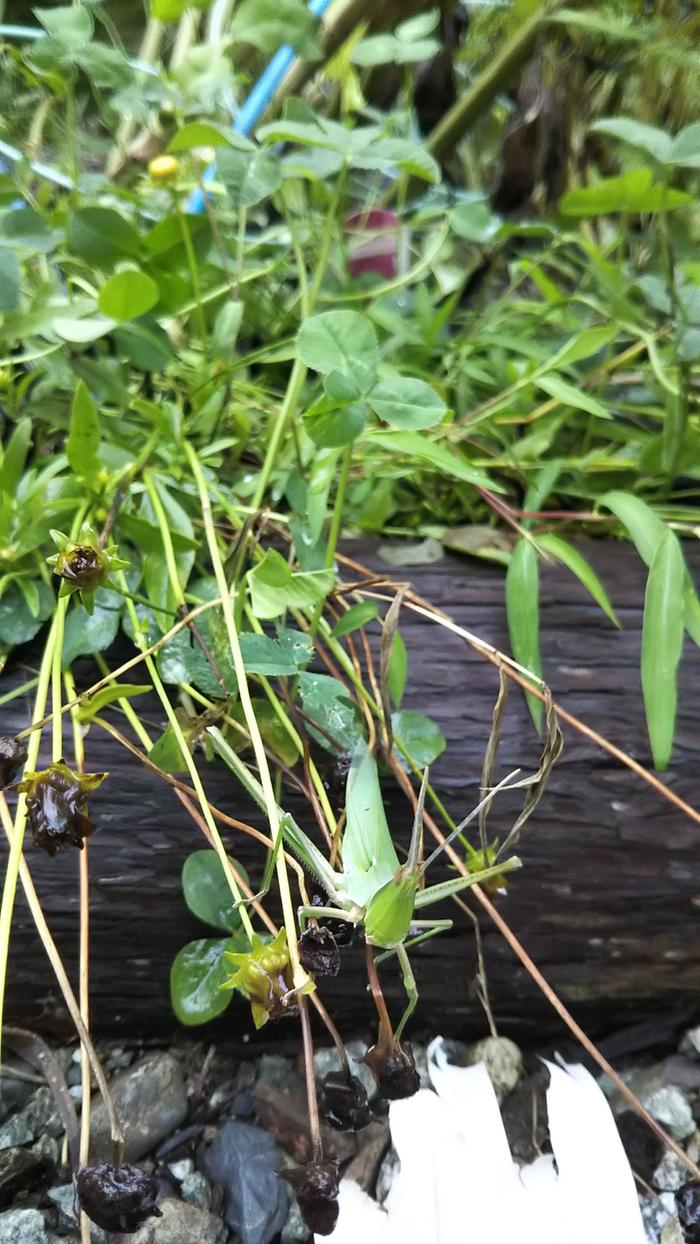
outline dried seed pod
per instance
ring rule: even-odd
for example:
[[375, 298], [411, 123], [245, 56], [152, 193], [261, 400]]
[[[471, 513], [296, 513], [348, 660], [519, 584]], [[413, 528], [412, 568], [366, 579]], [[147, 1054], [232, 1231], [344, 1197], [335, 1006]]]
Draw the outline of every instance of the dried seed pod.
[[374, 1076], [381, 1096], [390, 1101], [412, 1097], [420, 1088], [420, 1078], [416, 1070], [410, 1042], [399, 1042], [396, 1038], [389, 1039], [381, 1030], [377, 1041], [360, 1061], [368, 1065]]
[[[354, 940], [355, 926], [351, 921], [345, 921], [332, 917], [317, 917], [318, 926], [329, 929], [332, 934], [338, 947], [343, 948], [350, 946]], [[312, 906], [326, 906], [326, 901], [319, 895], [313, 895], [312, 900]]]
[[0, 790], [4, 790], [7, 786], [11, 785], [27, 758], [27, 751], [24, 745], [15, 738], [10, 736], [0, 737]]
[[340, 968], [340, 957], [337, 943], [329, 928], [310, 925], [301, 936], [298, 941], [300, 960], [304, 968], [315, 975], [336, 977]]
[[43, 849], [52, 857], [61, 849], [72, 847], [82, 849], [84, 841], [95, 829], [88, 813], [89, 795], [105, 780], [106, 773], [84, 774], [75, 773], [61, 760], [42, 771], [29, 774], [17, 786], [18, 791], [26, 793], [27, 817], [34, 845]]
[[101, 585], [106, 575], [106, 559], [101, 550], [89, 544], [69, 544], [57, 557], [54, 573], [66, 581], [74, 588], [93, 589]]
[[146, 1174], [137, 1167], [125, 1165], [118, 1169], [107, 1163], [79, 1168], [74, 1178], [79, 1206], [96, 1225], [107, 1231], [121, 1233], [134, 1233], [148, 1218], [162, 1216], [155, 1203], [158, 1195], [158, 1182], [154, 1177]]
[[338, 1131], [356, 1132], [367, 1126], [372, 1121], [372, 1113], [364, 1086], [357, 1077], [340, 1072], [328, 1074], [323, 1081], [323, 1089], [325, 1108], [325, 1117], [328, 1123]]
[[293, 1169], [284, 1173], [284, 1177], [294, 1187], [303, 1220], [312, 1232], [319, 1235], [328, 1235], [332, 1233], [338, 1220], [339, 1208], [338, 1203], [339, 1183], [337, 1163], [331, 1161], [309, 1162], [305, 1167]]
[[346, 784], [352, 761], [352, 753], [339, 755], [326, 769], [323, 778], [323, 783], [334, 810], [338, 813], [345, 805]]
[[675, 1193], [675, 1200], [679, 1220], [686, 1244], [700, 1244], [700, 1181], [690, 1180], [680, 1187]]

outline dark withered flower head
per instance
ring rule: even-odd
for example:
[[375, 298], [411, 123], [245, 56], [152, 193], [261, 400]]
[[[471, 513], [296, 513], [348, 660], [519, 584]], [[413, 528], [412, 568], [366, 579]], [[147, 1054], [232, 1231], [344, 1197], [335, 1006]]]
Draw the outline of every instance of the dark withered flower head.
[[27, 751], [24, 745], [13, 736], [0, 737], [0, 790], [4, 789], [12, 783], [25, 762], [27, 757]]
[[74, 847], [82, 849], [84, 841], [95, 829], [88, 813], [89, 796], [106, 779], [107, 773], [80, 774], [70, 769], [63, 759], [50, 765], [47, 769], [26, 775], [22, 782], [17, 784], [17, 790], [26, 794], [27, 817], [34, 845], [43, 849], [53, 857], [60, 849]]
[[700, 1181], [691, 1180], [680, 1187], [675, 1193], [675, 1200], [679, 1220], [686, 1244], [700, 1244]]
[[[272, 941], [264, 942], [258, 935], [253, 935], [251, 949], [244, 953], [224, 951], [224, 958], [227, 964], [234, 969], [231, 975], [222, 985], [223, 990], [237, 988], [249, 999], [255, 1027], [259, 1029], [270, 1019], [277, 1019], [298, 1013], [297, 992], [294, 987], [286, 932], [283, 927]], [[302, 992], [310, 992], [314, 987], [310, 980]]]
[[284, 1173], [284, 1178], [294, 1187], [302, 1218], [311, 1231], [319, 1235], [328, 1235], [332, 1233], [338, 1220], [339, 1208], [338, 1204], [339, 1182], [337, 1162], [329, 1161], [309, 1162], [303, 1167], [293, 1169]]
[[56, 554], [46, 560], [53, 566], [54, 572], [62, 581], [59, 595], [63, 597], [78, 591], [81, 601], [89, 613], [93, 612], [95, 591], [101, 587], [115, 587], [110, 578], [112, 572], [125, 568], [129, 564], [118, 556], [117, 546], [113, 544], [101, 549], [95, 531], [84, 525], [77, 540], [73, 540], [63, 532], [52, 530], [51, 535], [58, 550]]
[[[329, 929], [333, 936], [336, 944], [340, 949], [352, 945], [355, 931], [355, 925], [349, 921], [345, 921], [332, 917], [319, 917], [317, 919], [317, 924], [321, 927]], [[312, 900], [312, 906], [324, 906], [328, 902], [319, 895], [313, 895]]]
[[155, 1204], [158, 1194], [158, 1182], [152, 1175], [148, 1175], [137, 1167], [125, 1165], [117, 1169], [109, 1163], [79, 1168], [75, 1176], [75, 1184], [79, 1205], [91, 1221], [106, 1231], [125, 1234], [134, 1233], [149, 1217], [162, 1217], [161, 1211]]
[[324, 772], [323, 783], [334, 809], [338, 812], [344, 807], [345, 801], [347, 779], [352, 760], [352, 753], [338, 755]]
[[342, 1072], [331, 1073], [323, 1079], [324, 1112], [327, 1122], [337, 1130], [357, 1132], [371, 1123], [372, 1113], [364, 1086], [358, 1078], [351, 1075], [347, 1076]]
[[389, 1101], [404, 1099], [413, 1096], [420, 1088], [420, 1078], [416, 1070], [410, 1042], [399, 1042], [396, 1038], [389, 1039], [381, 1030], [377, 1041], [360, 1061], [368, 1065], [374, 1076], [381, 1096]]
[[330, 929], [323, 927], [310, 925], [300, 937], [298, 943], [300, 959], [303, 967], [308, 971], [316, 975], [336, 977], [340, 967], [340, 957], [337, 943]]

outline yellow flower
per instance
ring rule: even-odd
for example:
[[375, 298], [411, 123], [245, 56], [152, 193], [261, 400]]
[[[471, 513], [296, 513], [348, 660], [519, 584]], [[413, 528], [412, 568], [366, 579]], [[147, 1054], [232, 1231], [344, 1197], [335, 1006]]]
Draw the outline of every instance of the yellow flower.
[[165, 154], [154, 158], [148, 163], [148, 173], [152, 180], [156, 181], [165, 182], [174, 180], [178, 175], [180, 171], [180, 161], [173, 156]]
[[[225, 989], [237, 988], [249, 999], [255, 1027], [259, 1029], [269, 1020], [296, 1013], [298, 1008], [297, 995], [293, 985], [292, 972], [285, 930], [281, 929], [273, 940], [266, 943], [257, 935], [253, 935], [251, 949], [244, 953], [224, 952], [224, 958], [234, 970], [228, 980], [221, 986]], [[309, 990], [314, 987], [309, 981]]]

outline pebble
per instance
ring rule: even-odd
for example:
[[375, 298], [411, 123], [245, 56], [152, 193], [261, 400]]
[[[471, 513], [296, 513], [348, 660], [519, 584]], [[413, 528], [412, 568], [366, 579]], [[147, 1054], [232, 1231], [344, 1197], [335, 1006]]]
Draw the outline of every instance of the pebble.
[[219, 1130], [213, 1142], [204, 1155], [202, 1165], [205, 1173], [212, 1182], [222, 1185], [225, 1192], [224, 1215], [227, 1223], [240, 1239], [241, 1244], [268, 1244], [281, 1229], [287, 1218], [290, 1197], [287, 1185], [276, 1174], [280, 1164], [274, 1139], [260, 1129], [245, 1123], [226, 1122]]
[[[184, 1080], [180, 1064], [171, 1054], [158, 1052], [146, 1055], [112, 1081], [111, 1088], [115, 1106], [123, 1128], [125, 1141], [125, 1159], [127, 1163], [137, 1161], [152, 1150], [159, 1142], [179, 1128], [187, 1118], [188, 1104]], [[91, 1159], [95, 1161], [108, 1161], [111, 1150], [109, 1125], [104, 1104], [99, 1100], [93, 1109], [91, 1125]]]
[[34, 1084], [23, 1079], [15, 1078], [7, 1074], [0, 1079], [0, 1117], [4, 1117], [7, 1113], [19, 1111], [27, 1104], [35, 1088]]
[[49, 1182], [55, 1165], [46, 1149], [46, 1144], [55, 1144], [46, 1137], [46, 1142], [39, 1142], [31, 1149], [15, 1147], [0, 1151], [0, 1209], [8, 1208], [20, 1192], [44, 1186]]
[[[309, 1129], [308, 1106], [305, 1089], [300, 1082], [298, 1087], [279, 1089], [259, 1080], [253, 1091], [257, 1115], [261, 1124], [275, 1139], [280, 1145], [300, 1163], [310, 1160], [312, 1155], [312, 1142]], [[321, 1133], [325, 1157], [343, 1162], [354, 1156], [358, 1148], [355, 1134], [337, 1131], [322, 1122]]]
[[218, 1217], [174, 1198], [168, 1198], [159, 1202], [162, 1217], [150, 1219], [135, 1233], [127, 1237], [121, 1236], [113, 1237], [120, 1242], [128, 1238], [129, 1244], [217, 1244], [224, 1234], [223, 1222]]
[[280, 1055], [268, 1054], [262, 1054], [258, 1076], [258, 1082], [266, 1084], [276, 1088], [281, 1088], [297, 1083], [298, 1078], [292, 1061]]
[[181, 1181], [180, 1194], [183, 1200], [201, 1210], [210, 1211], [212, 1202], [212, 1191], [209, 1182], [201, 1172], [193, 1171], [185, 1176]]
[[377, 1121], [370, 1124], [357, 1135], [359, 1149], [357, 1154], [350, 1162], [343, 1173], [343, 1177], [356, 1183], [367, 1193], [371, 1195], [374, 1191], [378, 1173], [382, 1160], [390, 1144], [390, 1135], [388, 1121]]
[[662, 1192], [674, 1192], [691, 1178], [687, 1167], [673, 1152], [667, 1151], [654, 1173], [652, 1179], [653, 1186]]
[[35, 1139], [35, 1134], [27, 1119], [26, 1121], [20, 1112], [8, 1120], [0, 1127], [0, 1151], [28, 1144]]
[[685, 1244], [683, 1232], [677, 1217], [674, 1214], [667, 1222], [662, 1229], [660, 1239], [660, 1244]]
[[43, 1215], [36, 1209], [9, 1210], [0, 1215], [0, 1244], [49, 1244], [49, 1239]]
[[642, 1098], [642, 1102], [657, 1121], [663, 1125], [675, 1139], [682, 1140], [693, 1134], [695, 1130], [695, 1124], [691, 1107], [687, 1097], [675, 1086], [666, 1086], [657, 1090], [645, 1099]]
[[684, 1033], [684, 1035], [679, 1046], [679, 1052], [688, 1057], [694, 1059], [700, 1059], [700, 1025]]
[[639, 1193], [639, 1202], [645, 1233], [648, 1244], [660, 1244], [661, 1232], [669, 1218], [669, 1213], [660, 1198], [653, 1198], [645, 1193]]
[[[75, 1211], [75, 1196], [74, 1187], [72, 1182], [51, 1189], [47, 1194], [48, 1199], [56, 1206], [58, 1214], [58, 1227], [61, 1232], [72, 1229], [77, 1229], [78, 1221]], [[90, 1229], [92, 1244], [107, 1244], [109, 1236], [102, 1228], [91, 1222]]]
[[616, 1117], [617, 1126], [631, 1169], [649, 1184], [653, 1180], [654, 1173], [664, 1158], [665, 1148], [662, 1142], [636, 1112], [628, 1108]]
[[686, 1091], [695, 1092], [700, 1088], [700, 1061], [691, 1059], [679, 1054], [668, 1057], [664, 1064], [664, 1074], [666, 1082], [677, 1086]]
[[177, 1180], [182, 1181], [188, 1175], [194, 1171], [194, 1161], [190, 1158], [187, 1158], [169, 1163], [169, 1168], [173, 1175]]
[[297, 1202], [294, 1198], [291, 1203], [287, 1219], [280, 1236], [280, 1244], [308, 1244], [312, 1239], [312, 1234], [303, 1219]]
[[523, 1070], [522, 1054], [514, 1042], [504, 1037], [487, 1037], [468, 1049], [468, 1066], [483, 1062], [490, 1076], [496, 1096], [500, 1103], [514, 1089], [519, 1080]]
[[380, 1205], [383, 1205], [386, 1199], [400, 1167], [400, 1162], [396, 1152], [392, 1147], [389, 1151], [381, 1164], [378, 1173], [376, 1183], [375, 1198]]

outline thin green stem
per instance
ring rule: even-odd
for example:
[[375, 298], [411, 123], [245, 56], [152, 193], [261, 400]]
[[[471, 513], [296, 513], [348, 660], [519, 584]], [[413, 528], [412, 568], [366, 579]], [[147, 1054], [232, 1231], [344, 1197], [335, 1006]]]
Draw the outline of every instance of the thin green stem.
[[[190, 444], [186, 442], [185, 449], [199, 492], [209, 553], [222, 602], [223, 613], [243, 711], [260, 775], [271, 836], [274, 844], [278, 844], [282, 831], [267, 757], [252, 703], [236, 625], [230, 592], [218, 543], [205, 477], [196, 454]], [[280, 850], [277, 855], [276, 868], [295, 988], [308, 989], [309, 977], [300, 963], [294, 909], [284, 853]]]
[[144, 473], [144, 480], [158, 524], [163, 543], [169, 580], [175, 601], [178, 607], [185, 604], [184, 594], [177, 566], [172, 538], [166, 514], [154, 480], [150, 471]]
[[300, 359], [296, 359], [290, 373], [286, 391], [270, 437], [265, 457], [252, 503], [255, 510], [259, 510], [262, 505], [273, 468], [276, 462], [283, 436], [289, 419], [296, 407], [307, 375], [307, 367]]
[[324, 564], [329, 570], [333, 565], [342, 522], [346, 492], [352, 461], [352, 443], [345, 448], [343, 455], [340, 474], [337, 485], [334, 507], [329, 533]]
[[198, 325], [203, 347], [205, 354], [208, 354], [208, 337], [202, 299], [201, 285], [198, 266], [186, 217], [181, 208], [176, 194], [174, 198], [176, 211], [179, 221], [191, 279]]

